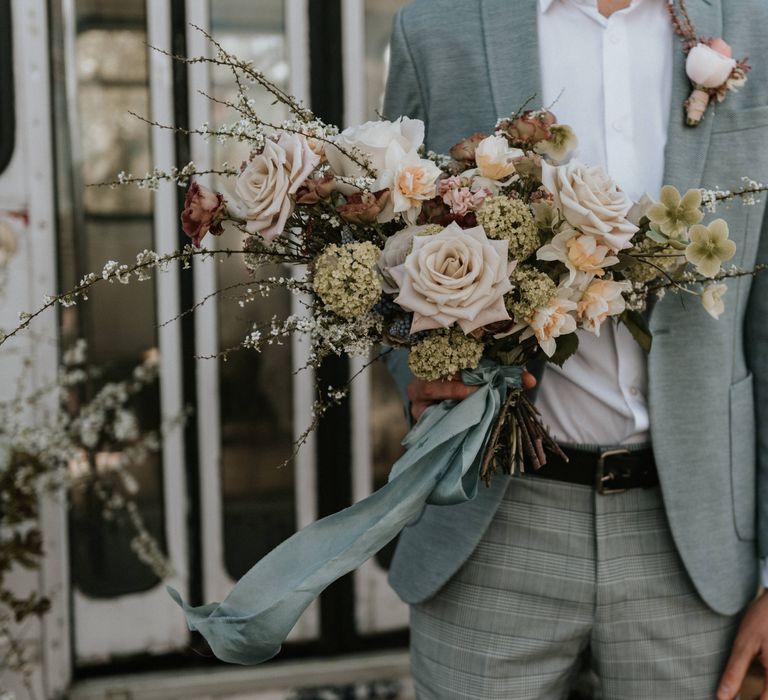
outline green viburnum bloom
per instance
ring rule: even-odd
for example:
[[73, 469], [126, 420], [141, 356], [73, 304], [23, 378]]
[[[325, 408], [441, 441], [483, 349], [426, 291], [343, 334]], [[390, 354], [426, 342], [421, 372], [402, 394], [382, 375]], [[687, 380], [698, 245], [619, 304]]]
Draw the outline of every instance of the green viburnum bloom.
[[676, 239], [687, 228], [699, 223], [704, 215], [700, 208], [702, 200], [701, 190], [695, 189], [689, 189], [682, 197], [675, 187], [667, 185], [662, 188], [660, 195], [660, 201], [652, 205], [647, 211], [647, 216], [651, 223], [657, 226], [663, 234]]
[[449, 329], [437, 329], [411, 347], [408, 362], [411, 370], [415, 376], [428, 381], [452, 377], [463, 369], [473, 369], [478, 366], [482, 357], [484, 347], [483, 343], [465, 334], [456, 326]]
[[720, 271], [722, 263], [732, 258], [736, 251], [736, 244], [729, 239], [729, 231], [727, 223], [722, 219], [716, 219], [707, 226], [696, 224], [690, 228], [690, 242], [685, 251], [686, 259], [696, 266], [697, 271], [703, 276], [712, 278]]

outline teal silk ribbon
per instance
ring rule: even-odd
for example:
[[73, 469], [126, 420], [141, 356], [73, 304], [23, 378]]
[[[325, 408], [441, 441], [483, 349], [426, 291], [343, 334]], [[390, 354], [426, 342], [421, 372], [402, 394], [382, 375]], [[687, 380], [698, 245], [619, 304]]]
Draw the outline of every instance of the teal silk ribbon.
[[339, 512], [319, 520], [293, 535], [259, 561], [243, 576], [223, 602], [190, 608], [171, 587], [169, 593], [183, 609], [190, 629], [201, 633], [217, 657], [226, 662], [250, 665], [266, 661], [278, 653], [283, 642], [305, 609], [329, 584], [358, 567], [394, 538], [405, 526], [419, 515], [425, 504], [450, 505], [473, 499], [477, 493], [482, 457], [496, 418], [509, 390], [520, 388], [522, 368], [495, 364], [485, 359], [477, 369], [462, 372], [462, 381], [479, 389], [461, 402], [446, 401], [430, 407], [402, 441], [408, 451], [393, 465], [387, 484], [367, 498]]

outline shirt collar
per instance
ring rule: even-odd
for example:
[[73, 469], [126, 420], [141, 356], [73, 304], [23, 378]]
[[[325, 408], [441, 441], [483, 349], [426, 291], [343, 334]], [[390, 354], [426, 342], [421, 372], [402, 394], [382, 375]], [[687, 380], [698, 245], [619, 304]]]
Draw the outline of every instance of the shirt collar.
[[[539, 4], [540, 10], [542, 14], [547, 12], [558, 0], [539, 0]], [[636, 5], [638, 3], [633, 1], [632, 5]]]

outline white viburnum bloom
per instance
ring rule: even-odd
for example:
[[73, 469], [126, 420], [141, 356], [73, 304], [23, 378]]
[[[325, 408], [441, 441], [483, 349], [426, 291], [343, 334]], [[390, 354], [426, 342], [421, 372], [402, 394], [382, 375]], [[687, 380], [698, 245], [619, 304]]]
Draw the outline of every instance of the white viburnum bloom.
[[582, 233], [574, 229], [567, 227], [554, 236], [550, 243], [543, 246], [538, 250], [536, 256], [539, 260], [548, 261], [558, 261], [564, 264], [569, 272], [569, 279], [566, 286], [571, 286], [575, 280], [578, 273], [584, 272], [603, 277], [605, 268], [616, 264], [620, 261], [614, 254], [612, 248], [603, 244], [602, 239]]
[[430, 160], [421, 158], [415, 150], [406, 153], [398, 142], [391, 142], [385, 157], [385, 170], [376, 182], [375, 190], [390, 189], [390, 199], [376, 220], [382, 223], [390, 221], [398, 214], [402, 214], [404, 220], [411, 225], [415, 225], [424, 202], [435, 197], [437, 193], [437, 181], [443, 172]]
[[706, 312], [715, 319], [717, 320], [723, 312], [725, 307], [723, 301], [723, 297], [727, 290], [727, 285], [723, 284], [710, 284], [705, 288], [701, 294], [701, 302]]
[[609, 280], [593, 279], [586, 287], [577, 303], [577, 317], [584, 328], [599, 337], [602, 324], [607, 318], [620, 315], [624, 312], [626, 305], [623, 294], [631, 289], [631, 283]]
[[369, 175], [364, 169], [341, 151], [340, 147], [353, 153], [356, 151], [366, 158], [375, 177], [379, 177], [386, 168], [386, 156], [391, 143], [397, 143], [404, 152], [416, 151], [423, 145], [425, 130], [423, 121], [406, 117], [401, 117], [393, 122], [384, 120], [367, 122], [361, 125], [347, 128], [332, 140], [338, 147], [327, 143], [325, 150], [325, 155], [334, 174], [342, 177], [357, 178]]
[[394, 302], [414, 313], [411, 332], [450, 327], [457, 323], [465, 334], [493, 322], [511, 319], [505, 307], [504, 296], [512, 287], [509, 277], [516, 264], [508, 262], [508, 241], [488, 239], [482, 227], [463, 230], [454, 222], [438, 234], [430, 236], [414, 236], [413, 249], [402, 265], [389, 269], [400, 290]]
[[521, 335], [521, 340], [535, 335], [539, 345], [548, 357], [552, 357], [556, 350], [556, 338], [575, 332], [577, 328], [577, 321], [574, 313], [577, 309], [577, 303], [570, 298], [572, 290], [565, 288], [560, 288], [557, 295], [546, 305], [536, 309], [532, 317], [526, 320], [528, 327]]
[[622, 191], [600, 166], [587, 167], [575, 159], [565, 165], [555, 166], [542, 161], [542, 182], [547, 191], [553, 195], [554, 204], [564, 219], [572, 226], [599, 239], [600, 243], [608, 247], [615, 252], [631, 247], [630, 239], [639, 228], [627, 219], [634, 202]]

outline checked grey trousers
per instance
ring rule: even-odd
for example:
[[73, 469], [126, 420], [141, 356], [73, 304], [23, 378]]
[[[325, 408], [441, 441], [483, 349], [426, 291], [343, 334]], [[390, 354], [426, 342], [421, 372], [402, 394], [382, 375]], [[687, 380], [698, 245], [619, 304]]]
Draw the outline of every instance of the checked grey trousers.
[[672, 540], [658, 487], [601, 496], [589, 487], [524, 476], [513, 480], [480, 544], [454, 577], [431, 600], [411, 607], [411, 664], [418, 700], [556, 700], [566, 697], [579, 669], [581, 654], [590, 646], [593, 668], [600, 678], [603, 700], [711, 700], [726, 662], [740, 618], [715, 614], [701, 601], [683, 567]]

